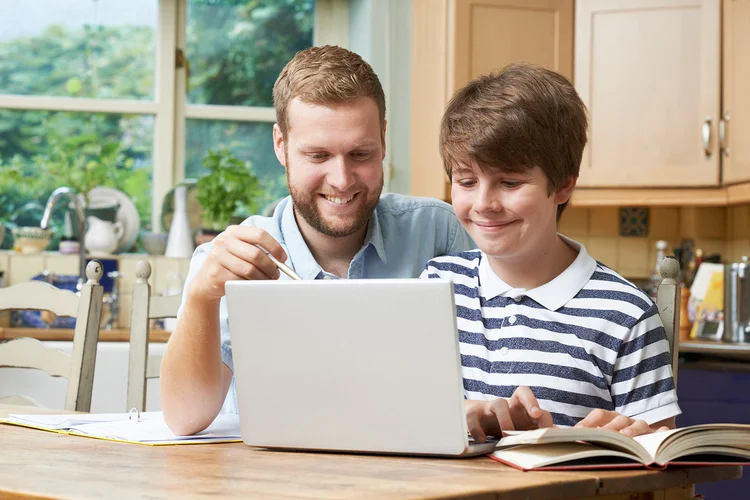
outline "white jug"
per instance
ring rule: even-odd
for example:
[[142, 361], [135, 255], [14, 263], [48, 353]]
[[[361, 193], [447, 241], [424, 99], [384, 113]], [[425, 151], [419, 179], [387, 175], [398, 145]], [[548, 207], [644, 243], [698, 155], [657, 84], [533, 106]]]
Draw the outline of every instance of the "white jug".
[[84, 239], [85, 249], [92, 255], [110, 255], [117, 249], [119, 242], [123, 235], [123, 227], [120, 221], [113, 222], [105, 221], [93, 216], [87, 216], [88, 227]]

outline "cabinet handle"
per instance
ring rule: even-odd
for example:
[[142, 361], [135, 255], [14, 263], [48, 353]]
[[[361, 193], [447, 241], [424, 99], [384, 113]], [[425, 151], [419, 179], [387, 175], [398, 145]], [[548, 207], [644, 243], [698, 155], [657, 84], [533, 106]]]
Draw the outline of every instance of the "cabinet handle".
[[712, 153], [711, 148], [711, 124], [712, 118], [710, 115], [706, 115], [702, 128], [702, 136], [704, 152], [706, 158], [710, 158]]
[[727, 144], [728, 142], [727, 136], [728, 134], [728, 125], [731, 117], [728, 111], [724, 116], [719, 123], [719, 133], [720, 149], [726, 158], [730, 156], [730, 149]]

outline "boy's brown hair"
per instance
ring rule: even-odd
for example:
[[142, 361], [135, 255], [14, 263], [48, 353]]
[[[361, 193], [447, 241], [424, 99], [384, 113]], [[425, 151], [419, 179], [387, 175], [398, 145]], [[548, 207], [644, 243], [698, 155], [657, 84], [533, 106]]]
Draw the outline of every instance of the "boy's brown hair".
[[298, 52], [293, 59], [286, 64], [273, 86], [273, 100], [276, 113], [276, 120], [285, 138], [289, 128], [287, 109], [290, 102], [295, 98], [311, 104], [334, 105], [348, 102], [360, 97], [368, 97], [374, 100], [378, 108], [381, 127], [385, 122], [386, 109], [384, 92], [380, 82], [372, 67], [357, 54], [341, 47], [328, 45], [312, 47]]
[[[523, 173], [538, 165], [548, 178], [548, 194], [551, 195], [572, 176], [578, 177], [583, 150], [586, 144], [587, 118], [586, 108], [571, 83], [562, 75], [540, 66], [528, 63], [513, 63], [498, 72], [476, 78], [453, 96], [442, 119], [440, 134], [440, 150], [446, 172], [451, 179], [454, 169], [462, 165], [471, 166], [475, 164], [485, 172], [499, 170], [514, 173]], [[558, 220], [568, 202], [558, 206]]]

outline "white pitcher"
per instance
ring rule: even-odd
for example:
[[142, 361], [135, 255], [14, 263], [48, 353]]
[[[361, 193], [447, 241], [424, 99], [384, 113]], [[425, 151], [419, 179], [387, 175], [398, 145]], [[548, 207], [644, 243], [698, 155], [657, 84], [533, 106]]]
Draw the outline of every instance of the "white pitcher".
[[84, 238], [85, 249], [92, 255], [111, 255], [117, 248], [124, 231], [122, 223], [119, 221], [114, 222], [105, 221], [93, 216], [87, 216], [88, 228]]

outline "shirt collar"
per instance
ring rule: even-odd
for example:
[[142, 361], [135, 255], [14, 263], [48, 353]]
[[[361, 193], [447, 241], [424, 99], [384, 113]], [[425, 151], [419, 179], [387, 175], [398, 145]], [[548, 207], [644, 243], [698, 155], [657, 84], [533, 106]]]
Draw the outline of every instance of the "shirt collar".
[[[586, 284], [596, 269], [597, 263], [586, 251], [584, 246], [562, 235], [557, 234], [571, 247], [578, 250], [578, 255], [571, 265], [555, 278], [548, 283], [522, 293], [548, 309], [554, 311], [562, 307], [575, 297]], [[479, 267], [479, 276], [482, 289], [482, 296], [488, 299], [506, 294], [514, 289], [498, 277], [491, 268], [486, 255], [483, 252]]]
[[[299, 229], [294, 213], [291, 196], [282, 201], [286, 204], [278, 209], [283, 210], [281, 217], [281, 231], [288, 250], [287, 254], [292, 267], [300, 276], [304, 280], [310, 280], [315, 279], [325, 272], [317, 262], [310, 251]], [[382, 230], [376, 208], [370, 219], [363, 249], [369, 245], [373, 246], [383, 263], [387, 263]]]

